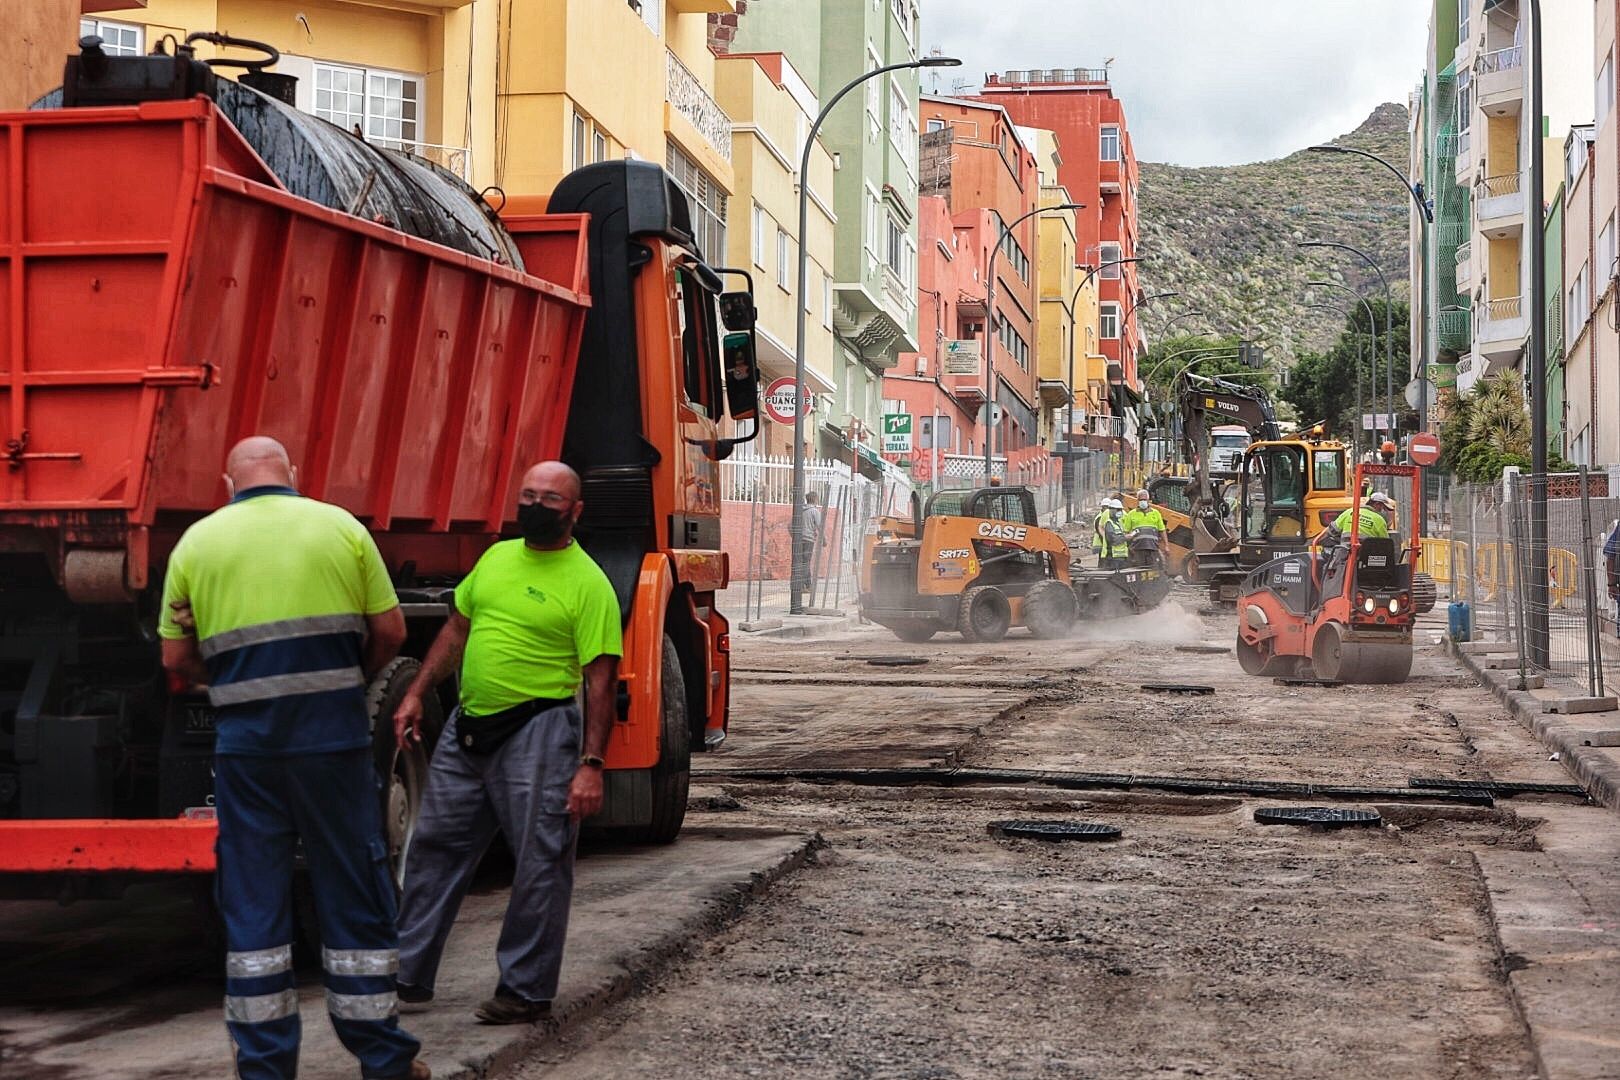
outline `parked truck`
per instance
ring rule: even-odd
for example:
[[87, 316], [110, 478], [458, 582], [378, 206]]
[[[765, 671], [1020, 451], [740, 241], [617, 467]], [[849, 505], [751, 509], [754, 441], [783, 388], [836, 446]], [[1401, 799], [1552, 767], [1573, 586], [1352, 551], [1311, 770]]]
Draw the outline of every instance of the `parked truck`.
[[[390, 714], [448, 612], [452, 588], [494, 540], [513, 533], [517, 486], [528, 463], [561, 456], [582, 474], [585, 509], [576, 534], [616, 587], [626, 634], [599, 826], [658, 842], [675, 838], [685, 811], [690, 755], [719, 745], [729, 726], [729, 624], [715, 604], [729, 571], [721, 546], [717, 464], [758, 422], [751, 285], [729, 293], [696, 244], [685, 198], [658, 166], [637, 161], [592, 164], [564, 178], [548, 199], [510, 199], [496, 212], [454, 174], [332, 127], [248, 86], [222, 78], [188, 52], [113, 58], [88, 38], [57, 92], [31, 111], [0, 115], [0, 574], [0, 895], [113, 896], [133, 879], [213, 870], [212, 713], [205, 698], [164, 679], [154, 630], [166, 557], [186, 527], [226, 500], [220, 469], [227, 447], [246, 434], [271, 434], [289, 447], [305, 494], [346, 507], [372, 530], [391, 572], [411, 631], [402, 656], [377, 676], [368, 693], [388, 838], [397, 872], [408, 851], [430, 750], [395, 748]], [[448, 686], [427, 720], [439, 726], [455, 692]]]

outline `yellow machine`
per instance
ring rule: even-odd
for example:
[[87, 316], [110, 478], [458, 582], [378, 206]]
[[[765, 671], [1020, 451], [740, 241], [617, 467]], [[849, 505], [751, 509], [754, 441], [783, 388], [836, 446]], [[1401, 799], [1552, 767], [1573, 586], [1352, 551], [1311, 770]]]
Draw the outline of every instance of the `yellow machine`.
[[886, 517], [880, 521], [878, 535], [869, 541], [862, 576], [860, 602], [863, 618], [889, 628], [904, 641], [922, 642], [942, 631], [958, 631], [969, 641], [999, 641], [1012, 627], [1025, 626], [1038, 638], [1065, 636], [1079, 618], [1121, 617], [1154, 608], [1169, 594], [1169, 578], [1157, 564], [1112, 571], [1091, 570], [1073, 564], [1069, 548], [1058, 534], [1039, 525], [1033, 495], [1026, 487], [996, 487], [936, 493], [914, 521]]

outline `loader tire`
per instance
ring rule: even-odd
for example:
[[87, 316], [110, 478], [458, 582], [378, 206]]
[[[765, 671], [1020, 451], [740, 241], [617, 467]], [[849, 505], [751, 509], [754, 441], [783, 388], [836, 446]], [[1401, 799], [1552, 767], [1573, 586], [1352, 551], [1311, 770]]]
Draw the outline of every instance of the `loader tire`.
[[936, 627], [926, 623], [920, 622], [896, 625], [890, 628], [899, 640], [909, 643], [923, 643], [932, 639], [938, 631]]
[[1023, 622], [1033, 636], [1042, 639], [1058, 639], [1068, 636], [1078, 617], [1078, 602], [1072, 587], [1054, 579], [1036, 583], [1023, 598]]
[[978, 586], [964, 593], [959, 605], [958, 628], [964, 640], [974, 642], [994, 642], [1003, 639], [1011, 626], [1011, 607], [1006, 595], [993, 586]]

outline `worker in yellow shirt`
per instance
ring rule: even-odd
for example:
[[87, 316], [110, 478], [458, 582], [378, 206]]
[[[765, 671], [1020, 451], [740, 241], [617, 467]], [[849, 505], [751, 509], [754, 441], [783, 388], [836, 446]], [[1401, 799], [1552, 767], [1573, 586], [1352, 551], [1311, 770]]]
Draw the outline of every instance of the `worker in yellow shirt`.
[[[1158, 547], [1161, 558], [1168, 558], [1168, 530], [1161, 512], [1150, 504], [1149, 493], [1146, 489], [1139, 489], [1136, 494], [1136, 502], [1134, 507], [1125, 513], [1120, 524], [1128, 538], [1135, 530], [1146, 527], [1157, 530]], [[1132, 551], [1137, 550], [1137, 545], [1132, 543]]]
[[1388, 520], [1393, 516], [1395, 505], [1392, 499], [1384, 492], [1373, 492], [1359, 509], [1353, 508], [1344, 510], [1333, 523], [1333, 528], [1342, 535], [1348, 534], [1353, 519], [1356, 523], [1356, 531], [1361, 538], [1389, 538]]

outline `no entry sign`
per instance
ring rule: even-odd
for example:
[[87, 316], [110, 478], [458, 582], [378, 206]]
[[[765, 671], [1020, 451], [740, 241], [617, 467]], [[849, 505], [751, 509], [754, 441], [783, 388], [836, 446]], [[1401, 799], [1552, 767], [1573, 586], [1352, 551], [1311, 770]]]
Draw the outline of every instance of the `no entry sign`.
[[1424, 467], [1433, 466], [1439, 459], [1441, 448], [1439, 438], [1432, 433], [1423, 432], [1412, 435], [1408, 443], [1408, 456], [1414, 464]]

